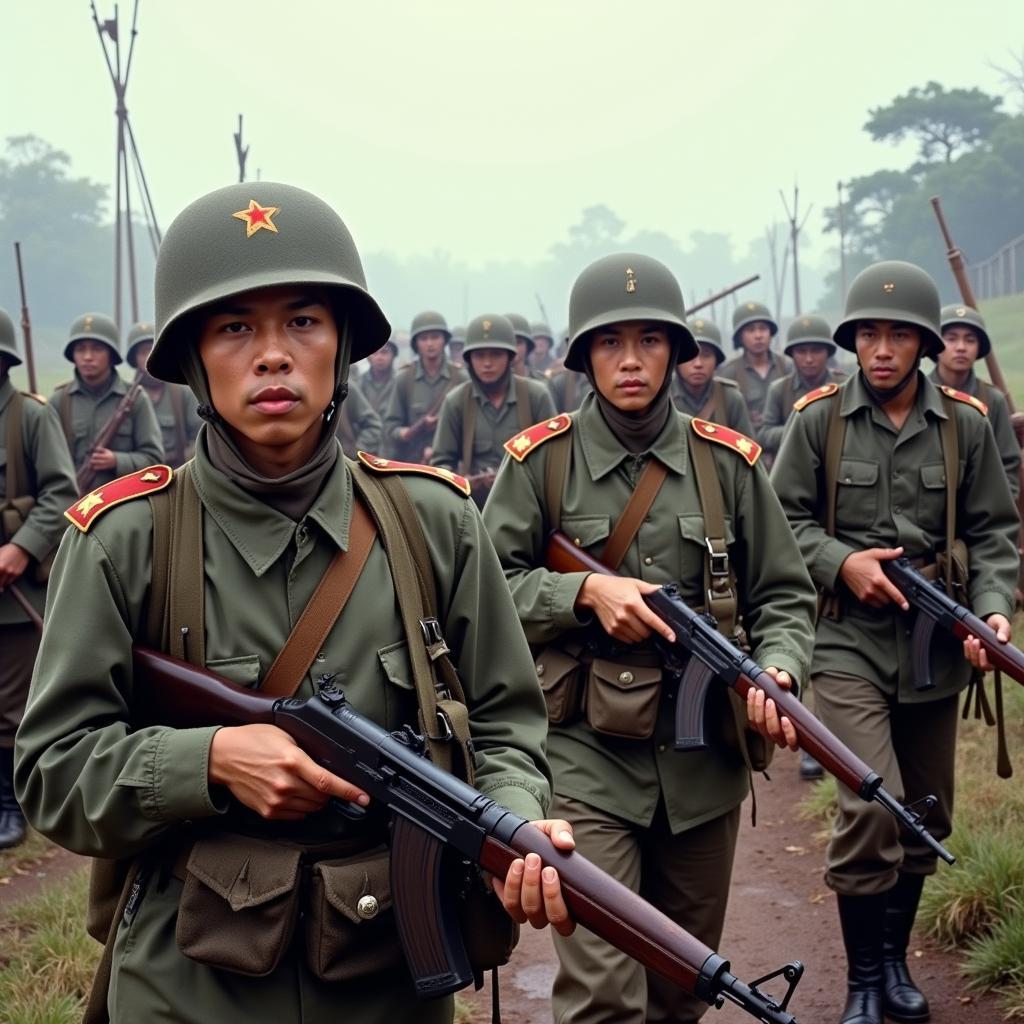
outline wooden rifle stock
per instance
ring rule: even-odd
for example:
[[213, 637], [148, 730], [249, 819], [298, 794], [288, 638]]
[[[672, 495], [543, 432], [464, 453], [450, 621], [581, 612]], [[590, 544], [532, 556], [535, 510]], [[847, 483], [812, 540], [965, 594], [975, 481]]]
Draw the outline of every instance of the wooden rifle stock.
[[89, 491], [97, 471], [90, 466], [90, 458], [97, 450], [107, 447], [120, 425], [129, 414], [141, 390], [144, 370], [139, 369], [128, 390], [116, 407], [111, 417], [94, 438], [80, 465], [76, 469], [76, 480], [80, 494]]
[[14, 245], [21, 303], [21, 324], [24, 343], [29, 390], [34, 393], [38, 393], [38, 386], [35, 368], [31, 329], [31, 323], [24, 278], [20, 246], [20, 242], [15, 240]]

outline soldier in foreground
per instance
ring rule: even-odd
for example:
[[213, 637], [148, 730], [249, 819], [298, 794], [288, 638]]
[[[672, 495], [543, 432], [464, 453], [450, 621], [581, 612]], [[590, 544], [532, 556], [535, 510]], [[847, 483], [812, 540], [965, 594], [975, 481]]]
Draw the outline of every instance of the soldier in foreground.
[[76, 470], [91, 469], [92, 486], [108, 482], [131, 471], [141, 469], [163, 458], [162, 434], [150, 399], [144, 389], [139, 389], [128, 413], [107, 445], [93, 450], [94, 440], [115, 414], [129, 387], [115, 369], [121, 361], [119, 333], [113, 320], [101, 314], [83, 314], [72, 323], [63, 356], [75, 366], [73, 380], [57, 386], [50, 401], [58, 413]]
[[126, 361], [133, 369], [142, 371], [141, 383], [152, 404], [160, 427], [165, 461], [173, 467], [179, 466], [193, 456], [195, 440], [201, 425], [197, 400], [190, 390], [179, 385], [170, 385], [151, 376], [144, 368], [153, 345], [154, 329], [152, 324], [140, 323], [133, 326], [129, 332]]
[[61, 512], [77, 495], [73, 467], [56, 412], [38, 396], [15, 389], [9, 370], [23, 363], [16, 344], [14, 321], [0, 308], [0, 451], [4, 455], [0, 460], [0, 850], [17, 845], [25, 838], [25, 821], [13, 790], [13, 757], [15, 734], [24, 709], [40, 637], [39, 630], [11, 591], [12, 584], [41, 617], [45, 604], [47, 576], [54, 552], [66, 525]]
[[540, 419], [554, 417], [555, 410], [546, 384], [516, 375], [512, 371], [517, 339], [508, 320], [503, 316], [492, 314], [474, 318], [467, 327], [464, 355], [470, 378], [452, 390], [443, 402], [433, 443], [432, 465], [459, 472], [470, 479], [475, 500], [482, 508], [504, 454], [503, 446], [508, 439]]
[[[697, 354], [678, 283], [664, 264], [640, 254], [620, 254], [601, 259], [581, 272], [571, 292], [568, 369], [586, 374], [594, 389], [577, 413], [543, 421], [512, 440], [483, 513], [529, 641], [539, 649], [536, 672], [549, 709], [548, 753], [555, 777], [555, 807], [573, 820], [578, 850], [714, 948], [721, 936], [742, 802], [749, 791], [749, 767], [767, 764], [767, 744], [746, 731], [747, 709], [718, 688], [713, 697], [714, 738], [708, 750], [680, 752], [673, 749], [676, 678], [664, 672], [653, 634], [672, 641], [671, 632], [641, 598], [669, 581], [680, 581], [685, 602], [699, 607], [711, 588], [722, 628], [732, 635], [741, 613], [757, 659], [782, 681], [806, 678], [815, 598], [792, 533], [749, 439], [676, 411], [669, 394], [676, 364]], [[553, 992], [554, 1020], [577, 1023], [697, 1022], [707, 1006], [666, 985], [600, 939], [582, 931], [555, 942], [560, 964]], [[555, 527], [622, 575], [552, 572], [544, 564], [547, 535]], [[770, 702], [766, 714], [762, 695], [748, 713], [777, 742], [784, 734]]]
[[778, 333], [778, 326], [767, 307], [759, 302], [745, 302], [733, 311], [733, 346], [741, 352], [721, 367], [719, 375], [736, 382], [747, 407], [754, 430], [759, 431], [763, 424], [764, 405], [769, 386], [789, 372], [790, 366], [787, 358], [771, 350], [772, 338]]
[[[135, 637], [263, 692], [310, 695], [319, 682], [339, 677], [354, 708], [390, 729], [417, 722], [417, 694], [433, 686], [410, 667], [411, 645], [426, 643], [418, 628], [407, 636], [398, 608], [423, 601], [416, 575], [428, 570], [437, 584], [428, 591], [466, 699], [478, 788], [528, 818], [542, 819], [550, 790], [543, 750], [545, 721], [530, 657], [492, 547], [464, 488], [424, 467], [400, 477], [385, 460], [353, 464], [341, 457], [332, 422], [353, 363], [386, 341], [390, 325], [367, 290], [358, 254], [345, 225], [324, 202], [296, 187], [266, 182], [226, 187], [201, 198], [179, 215], [163, 238], [156, 270], [157, 340], [148, 365], [159, 379], [190, 385], [206, 412], [194, 460], [174, 474], [157, 465], [77, 504], [54, 568], [52, 594], [29, 705], [18, 736], [17, 788], [28, 817], [45, 835], [82, 854], [131, 862], [110, 935], [109, 983], [101, 975], [96, 993], [112, 1021], [343, 1020], [347, 1022], [452, 1021], [453, 1000], [416, 1003], [388, 908], [387, 824], [372, 815], [361, 823], [327, 805], [331, 798], [364, 806], [367, 795], [315, 763], [275, 725], [179, 729], [145, 720], [145, 681], [133, 676], [132, 645]], [[530, 856], [495, 884], [515, 920], [570, 929], [555, 870]], [[329, 625], [311, 650], [288, 644], [299, 610], [315, 605]], [[327, 571], [347, 561], [351, 598], [341, 607], [311, 597]], [[452, 712], [452, 742], [437, 741], [457, 766], [468, 753], [465, 717]], [[401, 496], [409, 511], [385, 543], [382, 493]], [[417, 571], [395, 577], [388, 566], [399, 544], [409, 545]], [[540, 821], [557, 846], [572, 848], [568, 823]], [[418, 524], [426, 563], [411, 548]], [[88, 637], [88, 658], [69, 638]], [[359, 903], [361, 917], [336, 910]], [[167, 545], [186, 553], [169, 563]]]
[[[942, 352], [939, 294], [929, 275], [912, 264], [889, 260], [866, 268], [850, 285], [844, 317], [832, 335], [839, 346], [856, 354], [860, 371], [841, 386], [809, 395], [791, 420], [771, 477], [823, 600], [812, 664], [812, 683], [820, 720], [885, 779], [886, 786], [906, 804], [935, 793], [939, 799], [924, 823], [940, 842], [951, 832], [958, 695], [976, 667], [988, 666], [978, 651], [943, 634], [930, 652], [935, 688], [919, 691], [911, 669], [909, 603], [882, 571], [881, 564], [904, 553], [924, 571], [942, 578], [1005, 640], [1009, 640], [1017, 566], [1017, 517], [993, 435], [982, 408], [969, 396], [941, 392], [919, 371], [922, 356]], [[925, 877], [936, 870], [936, 853], [905, 838], [889, 815], [839, 786], [839, 817], [828, 848], [826, 882], [835, 891], [848, 963], [848, 994], [842, 1024], [880, 1024], [884, 1016], [902, 1022], [928, 1021], [930, 1006], [907, 972], [906, 952]], [[954, 478], [945, 465], [962, 467]]]
[[376, 351], [367, 357], [367, 367], [359, 379], [359, 386], [369, 403], [382, 419], [385, 413], [394, 389], [396, 374], [394, 367], [394, 361], [398, 354], [398, 346], [392, 337]]
[[676, 405], [682, 412], [729, 427], [746, 436], [751, 436], [753, 431], [746, 406], [734, 381], [715, 377], [716, 370], [726, 359], [721, 343], [721, 334], [716, 324], [702, 318], [692, 318], [686, 322], [699, 348], [698, 356], [678, 364], [671, 394]]

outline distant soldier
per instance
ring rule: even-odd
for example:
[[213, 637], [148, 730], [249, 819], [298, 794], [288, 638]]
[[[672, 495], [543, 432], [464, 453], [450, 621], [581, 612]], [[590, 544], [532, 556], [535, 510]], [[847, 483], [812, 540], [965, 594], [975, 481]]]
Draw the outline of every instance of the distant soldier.
[[396, 375], [394, 368], [394, 361], [398, 354], [398, 346], [393, 336], [386, 343], [368, 357], [368, 368], [359, 378], [359, 386], [369, 403], [382, 418], [385, 414], [395, 385]]
[[719, 375], [735, 381], [747, 406], [754, 429], [759, 431], [763, 423], [763, 413], [767, 391], [771, 383], [783, 377], [790, 369], [789, 361], [783, 356], [771, 351], [771, 341], [779, 329], [767, 306], [756, 302], [746, 302], [733, 311], [733, 347], [742, 350], [721, 368]]
[[564, 367], [551, 375], [549, 384], [556, 410], [560, 412], [572, 412], [577, 410], [586, 396], [593, 391], [589, 380], [584, 373]]
[[980, 358], [987, 356], [991, 349], [991, 342], [982, 315], [973, 308], [960, 305], [946, 305], [941, 312], [941, 324], [944, 349], [938, 354], [935, 367], [929, 377], [938, 387], [944, 385], [977, 398], [987, 407], [988, 419], [994, 434], [1013, 497], [1016, 501], [1019, 493], [1020, 477], [1021, 449], [1012, 426], [1008, 407], [1004, 395], [991, 384], [978, 378], [974, 372], [974, 364]]
[[383, 423], [381, 417], [371, 404], [358, 384], [350, 380], [347, 396], [338, 409], [338, 422], [336, 428], [336, 435], [346, 455], [351, 458], [355, 458], [358, 451], [376, 453], [381, 450], [383, 438]]
[[448, 345], [448, 357], [455, 365], [461, 365], [466, 336], [466, 327], [462, 325], [458, 325], [451, 329], [451, 335]]
[[535, 349], [535, 345], [530, 325], [526, 318], [519, 314], [509, 313], [504, 316], [511, 324], [515, 334], [516, 354], [511, 371], [517, 375], [540, 381], [547, 387], [549, 383], [548, 378], [541, 372], [531, 367], [531, 359]]
[[699, 347], [699, 355], [677, 365], [671, 393], [675, 405], [682, 412], [729, 427], [747, 436], [754, 436], [746, 406], [735, 382], [715, 376], [716, 370], [726, 360], [719, 329], [713, 322], [700, 318], [689, 318], [687, 323]]
[[110, 318], [101, 314], [82, 314], [72, 323], [63, 356], [75, 365], [74, 378], [56, 387], [51, 400], [60, 418], [76, 470], [81, 469], [86, 461], [95, 473], [90, 485], [90, 489], [136, 470], [162, 461], [164, 457], [161, 430], [151, 401], [144, 389], [140, 389], [127, 416], [123, 419], [108, 445], [89, 453], [95, 439], [111, 419], [130, 388], [114, 368], [121, 362], [119, 330]]
[[74, 471], [57, 414], [41, 397], [16, 390], [9, 376], [11, 367], [23, 363], [16, 346], [14, 323], [6, 312], [0, 309], [0, 451], [5, 456], [0, 459], [0, 849], [16, 846], [25, 838], [25, 821], [12, 789], [12, 763], [15, 734], [23, 712], [41, 634], [9, 589], [13, 583], [41, 616], [44, 608], [49, 563], [66, 525], [61, 511], [77, 499]]
[[538, 372], [544, 374], [550, 379], [552, 375], [548, 372], [557, 368], [557, 361], [554, 355], [554, 335], [549, 325], [540, 321], [529, 324], [534, 344], [534, 350], [530, 360], [531, 367]]
[[829, 369], [829, 362], [837, 351], [828, 322], [820, 316], [809, 315], [797, 318], [789, 326], [784, 352], [794, 362], [794, 369], [780, 380], [773, 382], [768, 390], [764, 410], [764, 420], [758, 438], [766, 454], [773, 459], [779, 448], [786, 423], [795, 403], [809, 392], [832, 383], [837, 385], [847, 378], [841, 371]]
[[198, 402], [190, 390], [182, 386], [167, 383], [156, 379], [145, 370], [146, 362], [154, 340], [154, 326], [148, 323], [140, 323], [133, 326], [129, 332], [126, 362], [136, 370], [142, 369], [141, 383], [152, 404], [160, 427], [166, 462], [173, 467], [180, 466], [194, 454], [195, 441], [202, 421], [198, 413]]
[[512, 365], [516, 352], [516, 335], [507, 318], [495, 314], [476, 317], [468, 326], [464, 356], [471, 378], [454, 388], [443, 403], [433, 443], [431, 464], [458, 472], [470, 479], [477, 504], [483, 504], [504, 454], [503, 445], [509, 439], [532, 424], [556, 414], [547, 384], [513, 374]]
[[397, 371], [395, 385], [384, 415], [384, 440], [388, 455], [397, 460], [418, 463], [429, 462], [431, 440], [436, 429], [438, 414], [445, 397], [452, 388], [466, 379], [465, 369], [446, 359], [446, 346], [451, 336], [444, 317], [436, 310], [419, 313], [413, 320], [410, 333], [410, 345], [417, 359]]

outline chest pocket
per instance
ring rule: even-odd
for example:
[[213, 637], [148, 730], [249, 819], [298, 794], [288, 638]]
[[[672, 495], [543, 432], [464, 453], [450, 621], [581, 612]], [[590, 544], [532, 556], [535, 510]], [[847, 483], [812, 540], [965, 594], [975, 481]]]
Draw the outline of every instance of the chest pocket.
[[230, 658], [207, 660], [206, 665], [207, 669], [239, 685], [249, 688], [257, 687], [260, 677], [260, 660], [257, 654], [232, 657]]
[[[927, 532], [942, 534], [945, 528], [946, 494], [946, 477], [944, 463], [940, 461], [922, 464], [919, 471], [920, 486], [918, 490], [917, 507], [918, 525]], [[961, 461], [959, 468], [957, 485], [963, 479], [964, 465]]]
[[610, 516], [594, 515], [592, 516], [562, 516], [562, 531], [579, 547], [586, 549], [592, 548], [609, 537], [611, 526]]
[[879, 463], [863, 460], [843, 458], [840, 463], [837, 482], [836, 517], [837, 527], [851, 529], [858, 529], [875, 520], [878, 506], [877, 486], [879, 474]]
[[[705, 521], [703, 515], [697, 514], [678, 515], [678, 524], [681, 540], [678, 578], [686, 594], [703, 595], [703, 577], [705, 558], [707, 554]], [[735, 535], [732, 517], [726, 516], [724, 520], [726, 546], [730, 548], [735, 544]], [[703, 603], [702, 595], [699, 602]]]
[[391, 685], [384, 688], [384, 720], [391, 729], [397, 728], [404, 722], [415, 721], [416, 708], [413, 673], [407, 641], [402, 640], [378, 649], [377, 656], [385, 676]]

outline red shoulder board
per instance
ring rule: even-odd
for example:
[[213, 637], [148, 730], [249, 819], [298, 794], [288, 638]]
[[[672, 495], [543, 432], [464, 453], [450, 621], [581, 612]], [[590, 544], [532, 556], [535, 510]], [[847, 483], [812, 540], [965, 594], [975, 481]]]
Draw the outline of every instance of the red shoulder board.
[[695, 417], [692, 420], [692, 426], [696, 434], [706, 440], [716, 442], [730, 448], [740, 454], [750, 466], [754, 465], [760, 456], [762, 449], [758, 443], [738, 432], [728, 427]]
[[802, 411], [805, 407], [818, 400], [833, 395], [838, 392], [840, 386], [836, 383], [830, 382], [812, 390], [804, 395], [795, 402], [793, 408], [797, 411]]
[[357, 457], [360, 463], [368, 469], [380, 473], [398, 472], [403, 473], [414, 473], [430, 476], [446, 482], [462, 494], [468, 497], [471, 493], [471, 488], [467, 479], [445, 468], [413, 463], [409, 463], [377, 456], [363, 451], [357, 451]]
[[945, 385], [940, 385], [940, 391], [949, 398], [972, 406], [986, 417], [988, 413], [988, 406], [977, 398], [964, 392], [957, 390]]
[[570, 416], [563, 413], [534, 425], [510, 438], [504, 445], [506, 452], [518, 462], [522, 462], [526, 456], [543, 443], [553, 437], [563, 433], [571, 427], [572, 421]]
[[173, 470], [168, 465], [154, 465], [121, 477], [101, 486], [80, 499], [63, 514], [79, 531], [87, 532], [97, 518], [111, 508], [122, 503], [160, 491], [167, 487], [173, 478]]

